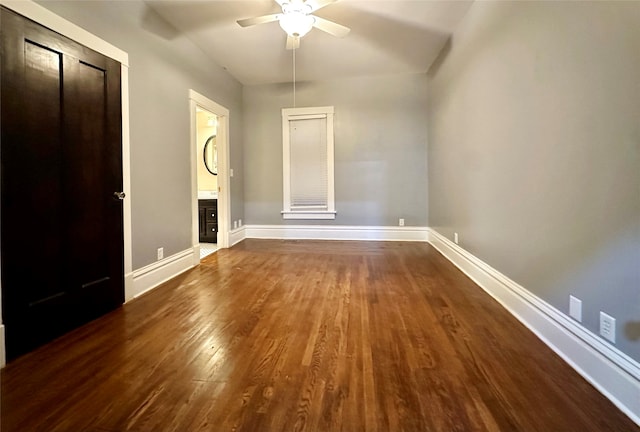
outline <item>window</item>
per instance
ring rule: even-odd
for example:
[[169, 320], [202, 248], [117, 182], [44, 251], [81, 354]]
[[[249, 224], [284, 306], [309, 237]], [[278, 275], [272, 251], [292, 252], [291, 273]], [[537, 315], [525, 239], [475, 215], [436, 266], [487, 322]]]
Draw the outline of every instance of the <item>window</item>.
[[283, 127], [283, 185], [284, 207], [282, 214], [284, 219], [335, 219], [334, 180], [334, 166], [333, 107], [312, 107], [282, 109]]

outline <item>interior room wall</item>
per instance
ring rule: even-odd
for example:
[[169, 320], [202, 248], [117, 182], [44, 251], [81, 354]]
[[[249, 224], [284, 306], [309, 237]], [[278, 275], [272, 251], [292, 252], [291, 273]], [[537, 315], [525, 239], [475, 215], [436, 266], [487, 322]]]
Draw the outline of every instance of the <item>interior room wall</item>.
[[43, 1], [39, 3], [46, 8], [129, 53], [131, 173], [133, 268], [138, 269], [157, 260], [156, 249], [163, 246], [166, 257], [191, 247], [191, 237], [190, 122], [188, 90], [192, 89], [230, 110], [230, 167], [235, 171], [230, 183], [232, 221], [243, 217], [242, 85], [221, 67], [211, 61], [191, 42], [139, 0], [132, 0], [124, 2], [100, 1]]
[[297, 83], [296, 107], [315, 106], [334, 106], [336, 220], [326, 221], [282, 220], [283, 205], [282, 117], [280, 109], [293, 107], [292, 83], [252, 86], [245, 86], [243, 93], [245, 128], [245, 223], [250, 224], [319, 224], [365, 226], [398, 226], [398, 218], [404, 218], [406, 226], [427, 226], [426, 85], [426, 74], [413, 74]]
[[201, 111], [196, 113], [197, 123], [196, 131], [197, 135], [197, 146], [196, 155], [197, 159], [196, 163], [197, 167], [197, 179], [198, 191], [217, 191], [218, 184], [217, 177], [208, 171], [204, 163], [204, 147], [208, 139], [212, 136], [216, 134], [216, 126], [208, 126], [208, 120], [211, 118], [216, 118], [216, 116], [208, 112]]
[[568, 315], [569, 294], [575, 295], [583, 301], [583, 325], [597, 335], [600, 310], [616, 318], [616, 347], [635, 360], [640, 360], [640, 100], [640, 2], [475, 2], [429, 74], [429, 216], [431, 228], [450, 238], [458, 231], [461, 246]]

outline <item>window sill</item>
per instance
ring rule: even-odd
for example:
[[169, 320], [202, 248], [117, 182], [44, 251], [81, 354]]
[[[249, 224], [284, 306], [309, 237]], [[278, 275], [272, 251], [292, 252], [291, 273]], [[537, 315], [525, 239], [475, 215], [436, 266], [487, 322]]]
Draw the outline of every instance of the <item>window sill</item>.
[[336, 211], [283, 211], [281, 212], [283, 219], [316, 220], [334, 220], [336, 215]]

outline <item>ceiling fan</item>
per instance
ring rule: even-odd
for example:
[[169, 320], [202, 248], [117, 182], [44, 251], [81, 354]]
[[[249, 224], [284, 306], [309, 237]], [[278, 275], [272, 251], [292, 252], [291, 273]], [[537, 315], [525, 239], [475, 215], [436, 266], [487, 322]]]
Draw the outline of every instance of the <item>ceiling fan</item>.
[[286, 49], [295, 49], [299, 47], [300, 39], [314, 27], [326, 32], [337, 37], [344, 37], [350, 32], [349, 28], [337, 23], [312, 15], [312, 13], [324, 7], [337, 1], [338, 0], [274, 0], [282, 7], [282, 13], [266, 15], [237, 21], [240, 26], [245, 27], [272, 22], [279, 21], [280, 26], [287, 34]]

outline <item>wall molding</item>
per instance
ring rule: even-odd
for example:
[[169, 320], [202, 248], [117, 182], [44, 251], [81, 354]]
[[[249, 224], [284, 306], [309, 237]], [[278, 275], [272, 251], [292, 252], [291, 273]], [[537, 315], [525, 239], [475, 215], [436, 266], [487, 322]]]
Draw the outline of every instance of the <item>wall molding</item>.
[[134, 298], [135, 294], [134, 277], [134, 272], [128, 272], [130, 273], [125, 273], [124, 278], [125, 301], [125, 303]]
[[[161, 260], [141, 268], [133, 272], [133, 290], [131, 297], [128, 301], [150, 291], [165, 282], [194, 267], [194, 252], [194, 248], [190, 248]], [[197, 258], [199, 260], [199, 254]]]
[[197, 151], [198, 144], [197, 139], [197, 108], [200, 107], [218, 116], [218, 125], [216, 142], [217, 148], [218, 176], [217, 174], [218, 188], [217, 204], [218, 208], [218, 230], [217, 243], [219, 249], [229, 247], [229, 236], [231, 216], [231, 210], [229, 153], [230, 110], [192, 89], [188, 90], [188, 95], [190, 122], [190, 161], [192, 226], [192, 243], [196, 245], [199, 241], [199, 222], [197, 168], [198, 158], [202, 158], [202, 154]]
[[245, 238], [270, 239], [290, 239], [313, 240], [360, 240], [383, 241], [427, 241], [428, 227], [397, 227], [375, 226], [348, 226], [326, 225], [245, 225]]
[[246, 228], [247, 227], [243, 226], [238, 228], [231, 231], [230, 232], [229, 247], [231, 247], [240, 242], [246, 238]]
[[640, 426], [640, 364], [563, 313], [434, 230], [429, 229], [428, 242], [484, 290], [495, 299], [581, 375], [636, 423]]
[[5, 326], [1, 324], [0, 325], [0, 368], [3, 368], [6, 364], [5, 342]]

